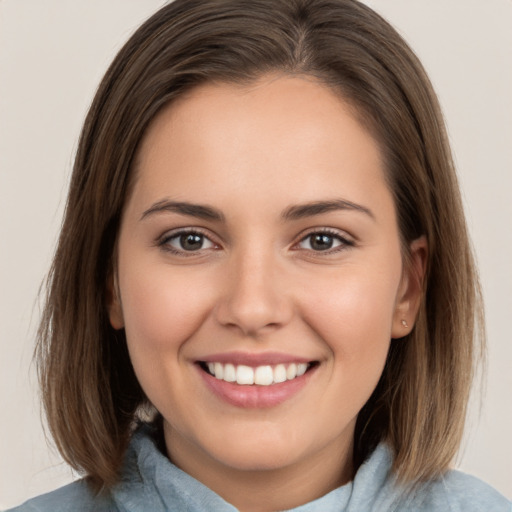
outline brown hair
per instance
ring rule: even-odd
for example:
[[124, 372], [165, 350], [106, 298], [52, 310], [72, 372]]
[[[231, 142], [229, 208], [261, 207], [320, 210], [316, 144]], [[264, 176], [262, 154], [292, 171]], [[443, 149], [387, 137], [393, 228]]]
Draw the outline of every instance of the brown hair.
[[425, 234], [429, 250], [423, 302], [414, 330], [407, 338], [392, 343], [385, 369], [375, 392], [359, 414], [355, 442], [355, 465], [361, 463], [378, 441], [387, 440], [395, 452], [394, 471], [403, 482], [413, 483], [434, 477], [446, 470], [460, 444], [475, 356], [475, 327], [483, 325], [480, 295], [457, 182], [438, 102], [420, 62], [395, 30], [375, 12], [355, 0], [177, 0], [161, 9], [138, 29], [117, 55], [100, 85], [85, 122], [78, 147], [60, 239], [48, 281], [46, 305], [41, 323], [37, 353], [44, 402], [51, 432], [63, 457], [74, 468], [84, 472], [96, 488], [114, 485], [139, 407], [147, 402], [130, 363], [123, 331], [115, 331], [109, 324], [106, 305], [120, 218], [130, 189], [132, 165], [143, 134], [159, 110], [190, 89], [207, 81], [246, 83], [270, 72], [313, 76], [340, 93], [352, 106], [379, 142], [385, 161], [389, 184], [395, 199], [406, 260], [408, 243]]

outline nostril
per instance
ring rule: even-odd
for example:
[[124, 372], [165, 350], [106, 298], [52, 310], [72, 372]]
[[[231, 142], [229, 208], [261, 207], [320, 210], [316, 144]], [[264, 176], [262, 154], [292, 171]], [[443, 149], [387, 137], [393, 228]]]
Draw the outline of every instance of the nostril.
[[237, 329], [245, 336], [255, 337], [262, 331], [275, 330], [288, 323], [292, 317], [293, 309], [288, 296], [279, 289], [277, 280], [271, 275], [260, 276], [259, 278], [246, 276], [251, 272], [247, 270], [232, 277], [232, 284], [226, 291], [224, 296], [219, 298], [215, 311], [216, 320], [225, 327], [232, 329]]

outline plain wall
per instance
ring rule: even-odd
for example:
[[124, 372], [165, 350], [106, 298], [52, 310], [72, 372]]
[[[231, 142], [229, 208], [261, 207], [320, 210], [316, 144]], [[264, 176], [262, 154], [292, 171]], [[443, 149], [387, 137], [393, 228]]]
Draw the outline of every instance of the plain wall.
[[[165, 2], [157, 0], [0, 0], [0, 403], [1, 419], [0, 452], [0, 508], [8, 507], [72, 480], [72, 473], [46, 443], [41, 424], [36, 378], [31, 359], [39, 313], [36, 295], [50, 263], [59, 228], [71, 166], [81, 124], [97, 84], [117, 50], [139, 24]], [[466, 439], [457, 466], [480, 477], [512, 499], [512, 405], [512, 345], [509, 332], [512, 315], [512, 53], [512, 1], [506, 0], [371, 0], [366, 1], [392, 22], [411, 44], [429, 72], [444, 109], [463, 190], [468, 219], [480, 267], [486, 304], [489, 341], [488, 385], [480, 418], [478, 414], [478, 395], [474, 397]]]

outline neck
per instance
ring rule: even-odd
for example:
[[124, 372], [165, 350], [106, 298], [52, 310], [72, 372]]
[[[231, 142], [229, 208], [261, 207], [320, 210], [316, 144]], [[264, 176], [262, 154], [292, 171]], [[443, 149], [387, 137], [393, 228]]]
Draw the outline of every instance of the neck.
[[228, 466], [201, 451], [186, 439], [167, 428], [165, 432], [165, 440], [168, 454], [175, 465], [204, 484], [241, 512], [269, 512], [292, 509], [319, 498], [338, 487], [350, 481], [353, 477], [353, 469], [352, 458], [353, 452], [352, 439], [347, 443], [337, 439], [334, 446], [330, 444], [306, 459], [297, 461], [284, 467], [265, 469], [240, 469]]

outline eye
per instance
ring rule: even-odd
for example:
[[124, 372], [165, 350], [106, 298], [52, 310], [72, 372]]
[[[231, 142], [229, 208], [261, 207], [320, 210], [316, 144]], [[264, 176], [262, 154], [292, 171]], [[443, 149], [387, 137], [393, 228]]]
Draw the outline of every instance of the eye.
[[349, 246], [353, 246], [353, 242], [350, 241], [338, 234], [324, 231], [317, 232], [314, 232], [309, 234], [300, 241], [298, 245], [299, 248], [317, 252], [327, 252], [329, 251], [334, 252]]
[[197, 252], [202, 250], [215, 248], [216, 246], [205, 234], [196, 231], [190, 230], [188, 231], [183, 231], [165, 236], [159, 244], [165, 249], [175, 253], [192, 252]]

